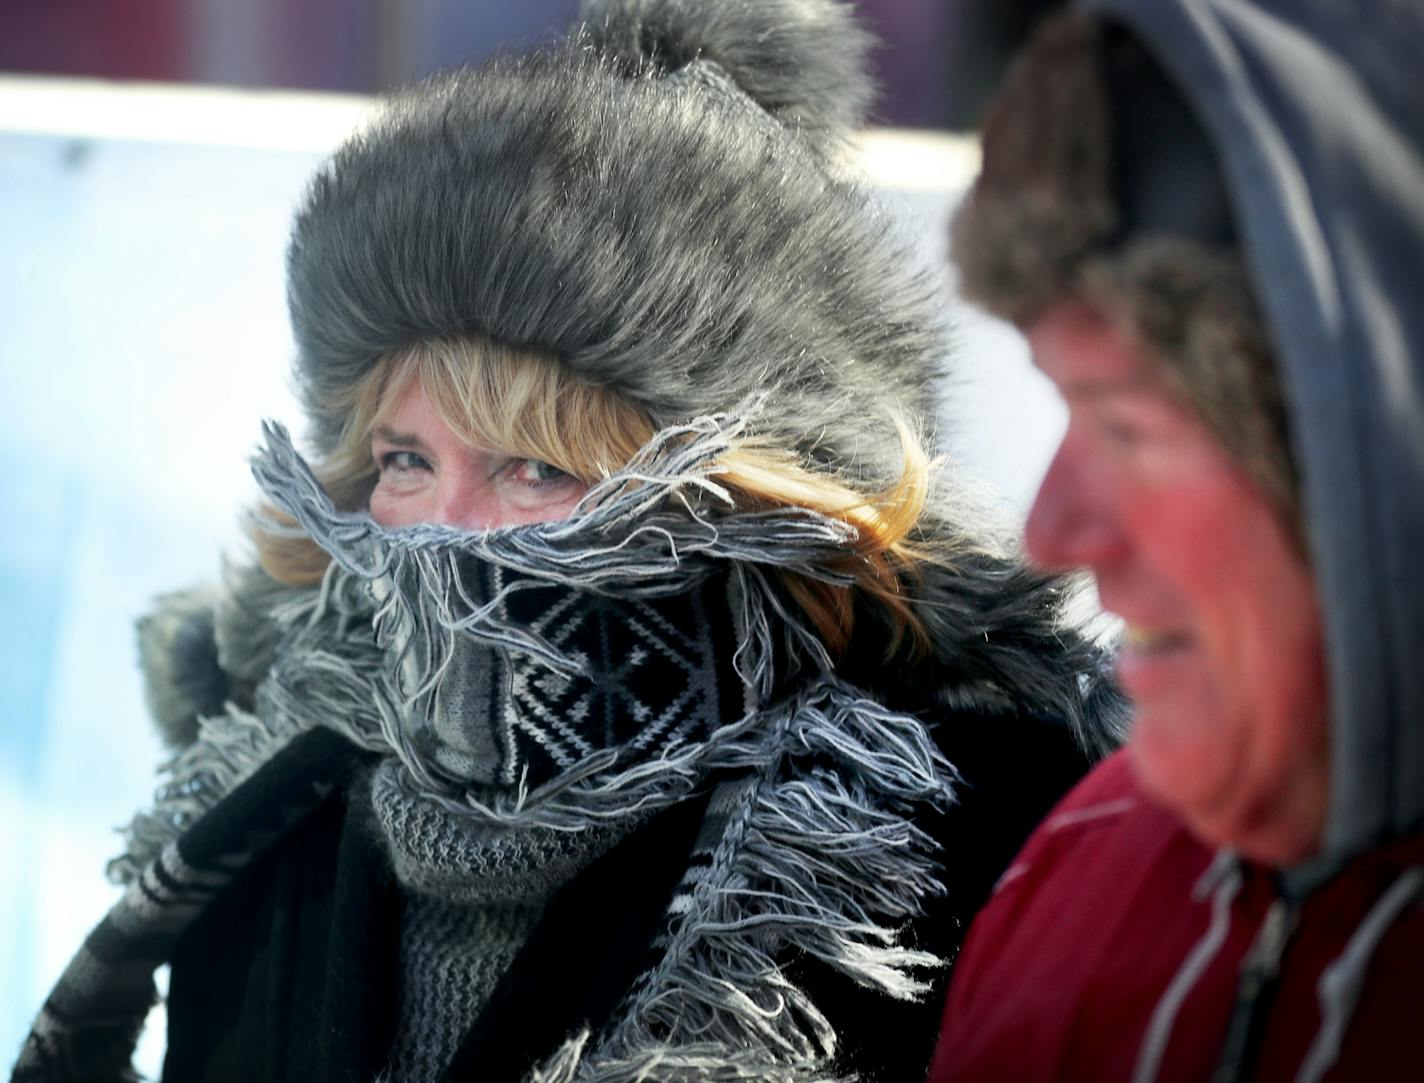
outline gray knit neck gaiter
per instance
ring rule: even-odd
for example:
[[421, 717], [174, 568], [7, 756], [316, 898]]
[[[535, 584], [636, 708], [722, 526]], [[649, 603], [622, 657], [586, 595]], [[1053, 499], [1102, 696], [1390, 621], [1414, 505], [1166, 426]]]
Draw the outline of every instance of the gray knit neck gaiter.
[[539, 918], [540, 909], [520, 903], [468, 905], [408, 892], [403, 898], [400, 934], [400, 965], [395, 1034], [382, 1083], [431, 1083], [440, 1078], [495, 988], [514, 960]]
[[635, 816], [587, 824], [582, 830], [559, 830], [535, 825], [509, 826], [463, 815], [428, 799], [411, 785], [402, 765], [393, 757], [384, 761], [371, 776], [370, 793], [372, 807], [399, 883], [409, 891], [470, 906], [517, 904], [541, 908], [551, 895], [620, 840], [642, 820]]
[[371, 806], [402, 891], [396, 1028], [383, 1083], [429, 1083], [438, 1079], [536, 925], [549, 899], [569, 880], [626, 835], [638, 821], [633, 817], [569, 832], [534, 826], [518, 829], [462, 817], [420, 795], [409, 786], [401, 763], [391, 756], [373, 771], [368, 789]]

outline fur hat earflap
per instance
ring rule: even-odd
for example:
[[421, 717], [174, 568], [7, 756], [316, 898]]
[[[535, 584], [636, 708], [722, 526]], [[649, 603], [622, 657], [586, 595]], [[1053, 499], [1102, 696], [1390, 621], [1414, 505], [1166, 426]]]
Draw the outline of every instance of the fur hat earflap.
[[1013, 68], [1005, 88], [989, 112], [982, 134], [982, 171], [952, 222], [952, 246], [963, 295], [1010, 321], [1025, 326], [1050, 305], [1073, 294], [1077, 270], [1083, 259], [1114, 233], [1118, 218], [1111, 190], [1111, 139], [1105, 88], [1095, 66], [1095, 25], [1072, 13], [1047, 22]]
[[1056, 302], [1080, 301], [1122, 327], [1164, 363], [1168, 373], [1198, 413], [1300, 536], [1297, 487], [1285, 412], [1265, 327], [1238, 247], [1228, 194], [1208, 136], [1157, 62], [1123, 29], [1071, 11], [1047, 20], [1021, 56], [985, 123], [982, 170], [952, 223], [952, 247], [963, 295], [1024, 328]]
[[786, 126], [840, 138], [862, 125], [874, 94], [867, 63], [872, 41], [844, 3], [790, 0], [587, 0], [582, 9], [583, 35], [593, 48], [618, 59], [630, 74], [670, 74], [698, 61], [715, 63], [748, 96]]
[[862, 67], [865, 39], [840, 0], [602, 0], [565, 43], [435, 77], [393, 98], [366, 132], [344, 145], [318, 174], [297, 217], [288, 254], [290, 311], [298, 349], [298, 378], [320, 449], [330, 451], [349, 412], [351, 390], [383, 357], [423, 340], [465, 336], [538, 349], [589, 383], [616, 390], [644, 408], [658, 428], [730, 409], [757, 393], [756, 436], [849, 465], [877, 488], [900, 476], [901, 446], [887, 415], [898, 413], [914, 424], [933, 415], [947, 350], [940, 277], [919, 258], [912, 238], [828, 150], [827, 136], [859, 120], [869, 89]]

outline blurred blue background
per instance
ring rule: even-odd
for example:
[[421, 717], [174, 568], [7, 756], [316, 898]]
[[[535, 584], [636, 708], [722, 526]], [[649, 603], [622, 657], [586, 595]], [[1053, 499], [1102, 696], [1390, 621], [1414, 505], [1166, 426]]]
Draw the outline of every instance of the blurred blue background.
[[[579, 0], [241, 0], [6, 0], [0, 7], [0, 71], [375, 93], [452, 64], [480, 59], [499, 48], [527, 46], [560, 34], [576, 16]], [[1033, 21], [1062, 0], [852, 0], [861, 19], [882, 43], [873, 58], [882, 91], [875, 121], [886, 125], [964, 130], [974, 126], [1012, 51]]]
[[[112, 6], [67, 0], [10, 0], [0, 8], [0, 504], [0, 840], [0, 1068], [6, 1071], [43, 997], [86, 933], [118, 895], [101, 872], [120, 844], [115, 832], [150, 796], [163, 753], [147, 720], [135, 665], [132, 625], [157, 593], [217, 577], [221, 552], [243, 553], [237, 516], [255, 494], [245, 463], [265, 416], [302, 428], [287, 379], [292, 346], [284, 312], [282, 261], [289, 216], [315, 163], [357, 124], [370, 103], [354, 95], [240, 91], [4, 75], [20, 40], [31, 42], [30, 70], [352, 89], [396, 81], [453, 58], [556, 31], [573, 5], [553, 0], [514, 5], [319, 0], [289, 7], [267, 0], [241, 7], [212, 0], [132, 0], [136, 23], [96, 17]], [[1063, 424], [1057, 397], [1032, 372], [1017, 334], [994, 322], [958, 309], [963, 366], [944, 413], [949, 448], [1013, 517], [1025, 508]], [[973, 141], [940, 135], [871, 132], [865, 142], [865, 168], [932, 261], [942, 263], [946, 215], [977, 165]], [[933, 5], [886, 2], [864, 8], [914, 24]], [[161, 1018], [151, 1028], [138, 1063], [154, 1074], [162, 1045]], [[42, 62], [42, 45], [68, 40], [69, 60]], [[28, 13], [34, 20], [19, 38], [11, 32]], [[915, 90], [929, 113], [939, 99]]]

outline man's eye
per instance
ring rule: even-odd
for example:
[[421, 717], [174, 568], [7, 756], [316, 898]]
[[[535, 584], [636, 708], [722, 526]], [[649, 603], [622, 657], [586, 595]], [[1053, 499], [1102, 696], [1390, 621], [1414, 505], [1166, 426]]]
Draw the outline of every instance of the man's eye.
[[1123, 448], [1132, 448], [1142, 442], [1148, 435], [1150, 427], [1142, 418], [1132, 411], [1116, 409], [1105, 409], [1096, 412], [1095, 419], [1098, 431], [1105, 440], [1115, 446]]
[[431, 469], [429, 462], [419, 455], [410, 451], [394, 451], [386, 453], [380, 457], [380, 468], [382, 473], [391, 472], [399, 473]]
[[1106, 438], [1113, 444], [1126, 447], [1135, 445], [1139, 441], [1140, 433], [1134, 426], [1118, 422], [1104, 421], [1101, 425], [1101, 430]]

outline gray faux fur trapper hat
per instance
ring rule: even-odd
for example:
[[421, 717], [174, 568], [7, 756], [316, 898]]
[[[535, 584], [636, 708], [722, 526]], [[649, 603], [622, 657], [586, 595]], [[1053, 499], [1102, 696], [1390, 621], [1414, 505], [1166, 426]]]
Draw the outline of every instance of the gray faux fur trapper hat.
[[964, 296], [1024, 327], [1057, 302], [1079, 300], [1119, 323], [1164, 361], [1204, 420], [1303, 539], [1286, 415], [1265, 328], [1237, 242], [1236, 228], [1214, 149], [1191, 110], [1160, 67], [1125, 29], [1072, 11], [1047, 20], [1021, 55], [985, 122], [982, 172], [953, 220], [952, 246]]
[[549, 351], [587, 382], [612, 387], [646, 408], [659, 426], [734, 407], [753, 392], [767, 396], [754, 427], [760, 436], [846, 463], [869, 481], [899, 476], [902, 452], [885, 412], [895, 408], [912, 421], [931, 415], [945, 345], [939, 279], [925, 271], [862, 184], [847, 178], [841, 152], [872, 96], [865, 63], [869, 40], [840, 0], [611, 0], [586, 4], [580, 24], [559, 45], [434, 77], [393, 97], [370, 128], [343, 146], [316, 176], [297, 218], [289, 250], [289, 305], [298, 348], [298, 377], [318, 447], [330, 451], [346, 418], [337, 402], [384, 355], [422, 339], [467, 334]]

